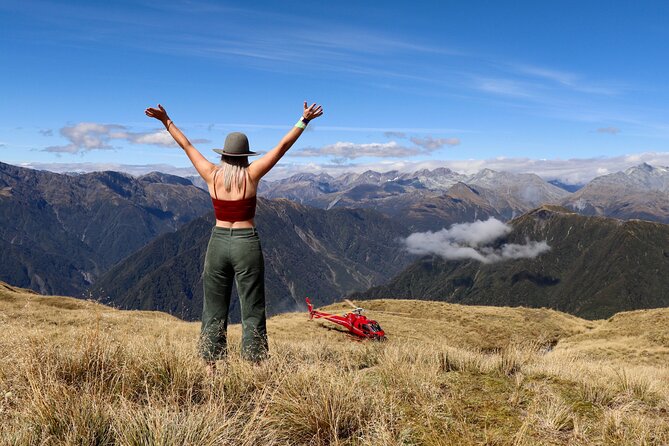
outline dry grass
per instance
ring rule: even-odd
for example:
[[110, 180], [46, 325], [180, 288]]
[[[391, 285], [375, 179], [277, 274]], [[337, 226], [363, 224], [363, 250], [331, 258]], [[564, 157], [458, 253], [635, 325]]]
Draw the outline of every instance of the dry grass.
[[[366, 303], [370, 316], [380, 321], [391, 339], [385, 343], [356, 342], [337, 330], [327, 330], [301, 313], [273, 317], [269, 323], [271, 359], [256, 367], [238, 359], [239, 326], [230, 327], [232, 353], [215, 378], [208, 377], [194, 350], [199, 327], [161, 313], [118, 311], [90, 302], [58, 297], [41, 297], [0, 286], [0, 444], [15, 445], [412, 445], [544, 445], [669, 444], [669, 375], [662, 360], [632, 362], [624, 350], [610, 351], [610, 343], [633, 337], [629, 349], [658, 348], [658, 339], [667, 339], [668, 325], [652, 324], [653, 336], [644, 337], [645, 325], [661, 317], [656, 314], [645, 320], [635, 313], [617, 315], [612, 321], [586, 321], [550, 310], [468, 307], [429, 302], [377, 301]], [[618, 338], [612, 324], [628, 330]]]
[[641, 310], [619, 313], [604, 321], [599, 321], [594, 329], [564, 340], [561, 345], [566, 351], [581, 352], [592, 358], [600, 359], [604, 361], [611, 360], [617, 363], [623, 362], [632, 365], [648, 365], [665, 364], [669, 362], [669, 309], [664, 309]]

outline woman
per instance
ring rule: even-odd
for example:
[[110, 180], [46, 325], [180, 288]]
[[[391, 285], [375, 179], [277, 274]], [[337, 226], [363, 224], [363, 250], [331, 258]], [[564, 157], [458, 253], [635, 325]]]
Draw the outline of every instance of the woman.
[[249, 150], [249, 144], [246, 135], [237, 132], [227, 135], [223, 149], [213, 149], [221, 155], [221, 163], [217, 166], [207, 160], [190, 142], [171, 120], [162, 105], [144, 110], [147, 116], [160, 120], [174, 139], [186, 153], [195, 168], [207, 184], [216, 215], [216, 224], [213, 228], [205, 259], [203, 279], [204, 293], [200, 352], [207, 363], [210, 373], [214, 372], [216, 360], [225, 357], [227, 321], [233, 281], [235, 281], [240, 299], [242, 322], [242, 357], [255, 362], [265, 359], [268, 351], [266, 323], [264, 283], [264, 262], [257, 230], [254, 221], [257, 187], [261, 178], [268, 173], [301, 135], [309, 122], [323, 114], [322, 106], [313, 104], [309, 107], [304, 101], [303, 113], [300, 119], [275, 147], [250, 165], [247, 157], [258, 154]]

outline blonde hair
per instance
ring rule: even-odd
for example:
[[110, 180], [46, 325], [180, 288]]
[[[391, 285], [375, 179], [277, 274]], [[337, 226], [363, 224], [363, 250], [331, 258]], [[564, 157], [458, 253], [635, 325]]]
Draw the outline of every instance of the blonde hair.
[[224, 179], [224, 187], [227, 192], [231, 192], [233, 181], [237, 190], [241, 191], [243, 187], [249, 164], [248, 157], [244, 156], [234, 157], [222, 155], [219, 170], [222, 171]]

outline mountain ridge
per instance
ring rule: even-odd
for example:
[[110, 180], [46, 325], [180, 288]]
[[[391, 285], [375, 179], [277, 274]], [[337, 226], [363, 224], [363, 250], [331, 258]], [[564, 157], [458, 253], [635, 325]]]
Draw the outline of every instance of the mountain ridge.
[[211, 205], [207, 194], [179, 177], [156, 173], [136, 178], [128, 174], [112, 171], [67, 175], [24, 168], [0, 163], [0, 209], [0, 278], [12, 279], [17, 283], [45, 293], [79, 293], [84, 291], [102, 272], [158, 235], [173, 230], [208, 211]]
[[350, 296], [359, 299], [392, 298], [414, 298], [418, 296], [455, 303], [541, 307], [552, 308], [586, 318], [603, 318], [619, 311], [669, 306], [669, 278], [660, 272], [669, 270], [669, 225], [639, 220], [629, 221], [600, 216], [590, 217], [580, 215], [568, 209], [552, 205], [535, 209], [511, 221], [512, 231], [498, 243], [524, 243], [528, 240], [545, 240], [552, 249], [535, 258], [511, 260], [490, 264], [482, 264], [475, 260], [447, 261], [437, 256], [424, 256], [387, 283]]

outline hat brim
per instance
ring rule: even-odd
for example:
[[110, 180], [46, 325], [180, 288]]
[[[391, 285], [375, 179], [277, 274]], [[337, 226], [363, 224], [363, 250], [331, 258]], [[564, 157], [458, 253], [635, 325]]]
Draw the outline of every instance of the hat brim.
[[254, 156], [259, 154], [258, 152], [254, 152], [250, 151], [245, 153], [228, 153], [223, 150], [225, 149], [211, 149], [215, 152], [221, 155], [237, 157], [246, 156]]

